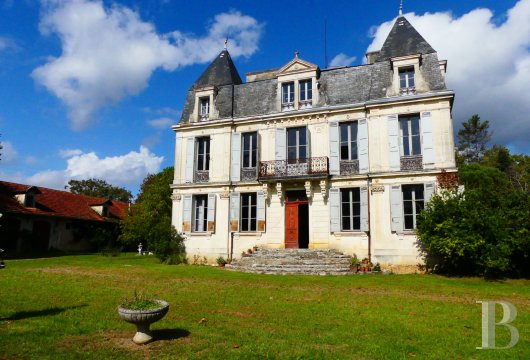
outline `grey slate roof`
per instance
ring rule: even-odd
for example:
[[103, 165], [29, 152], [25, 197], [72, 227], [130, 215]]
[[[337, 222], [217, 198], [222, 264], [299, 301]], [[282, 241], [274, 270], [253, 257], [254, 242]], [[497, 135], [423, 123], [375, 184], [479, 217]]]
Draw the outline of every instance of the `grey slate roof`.
[[237, 85], [243, 83], [236, 68], [227, 50], [223, 50], [208, 67], [194, 84], [193, 88], [198, 88], [206, 86], [218, 86], [230, 84], [234, 84]]
[[382, 47], [378, 57], [376, 61], [384, 61], [394, 57], [416, 54], [424, 54], [435, 53], [435, 51], [408, 21], [405, 17], [401, 16], [397, 18], [397, 19]]

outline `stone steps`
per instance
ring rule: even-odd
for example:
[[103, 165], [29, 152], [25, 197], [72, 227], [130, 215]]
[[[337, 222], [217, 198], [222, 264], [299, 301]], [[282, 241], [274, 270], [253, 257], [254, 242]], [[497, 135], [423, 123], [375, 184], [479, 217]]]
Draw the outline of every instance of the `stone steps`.
[[343, 254], [335, 250], [323, 249], [314, 250], [312, 249], [259, 249], [254, 253], [236, 260], [231, 263], [226, 265], [226, 270], [265, 274], [295, 274], [318, 275], [347, 275], [352, 273], [349, 267], [351, 257]]

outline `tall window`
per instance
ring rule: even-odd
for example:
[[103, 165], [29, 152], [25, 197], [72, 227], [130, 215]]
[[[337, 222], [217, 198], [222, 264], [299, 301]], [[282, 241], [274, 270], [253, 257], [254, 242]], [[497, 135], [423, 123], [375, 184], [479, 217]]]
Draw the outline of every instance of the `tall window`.
[[302, 102], [311, 102], [312, 98], [312, 80], [304, 80], [299, 82], [299, 87], [300, 99], [298, 99]]
[[198, 232], [202, 232], [207, 231], [207, 223], [208, 201], [208, 195], [194, 195], [193, 218], [193, 231]]
[[401, 89], [405, 89], [414, 88], [415, 86], [415, 77], [414, 68], [405, 68], [399, 70], [400, 83], [400, 87]]
[[307, 154], [307, 131], [306, 127], [298, 127], [296, 128], [291, 128], [287, 129], [287, 159], [289, 163], [306, 162]]
[[416, 228], [417, 222], [417, 216], [424, 207], [424, 184], [418, 185], [402, 185], [403, 206], [404, 222], [404, 229], [408, 230], [412, 230]]
[[340, 190], [341, 194], [341, 228], [345, 231], [360, 230], [360, 218], [361, 214], [360, 193], [360, 188], [346, 188]]
[[257, 135], [256, 131], [251, 133], [246, 133], [242, 134], [242, 162], [243, 160], [242, 168], [255, 168], [257, 165]]
[[201, 138], [197, 138], [197, 144], [196, 142], [197, 149], [196, 154], [196, 170], [200, 171], [204, 171], [209, 170], [210, 150], [210, 137], [203, 137]]
[[340, 123], [340, 160], [357, 160], [358, 158], [357, 138], [358, 128], [358, 122], [352, 122], [348, 123]]
[[286, 83], [282, 83], [282, 103], [283, 105], [292, 104], [294, 103], [294, 82], [290, 82]]
[[257, 217], [257, 197], [256, 193], [245, 193], [241, 195], [241, 231], [256, 231], [257, 227], [256, 225], [257, 223], [256, 219]]
[[202, 121], [207, 120], [208, 120], [210, 108], [210, 101], [209, 97], [203, 97], [201, 98], [200, 99], [200, 117]]
[[408, 116], [400, 116], [399, 119], [401, 143], [401, 155], [406, 156], [421, 155], [421, 149], [420, 126], [420, 119], [419, 115], [410, 115]]

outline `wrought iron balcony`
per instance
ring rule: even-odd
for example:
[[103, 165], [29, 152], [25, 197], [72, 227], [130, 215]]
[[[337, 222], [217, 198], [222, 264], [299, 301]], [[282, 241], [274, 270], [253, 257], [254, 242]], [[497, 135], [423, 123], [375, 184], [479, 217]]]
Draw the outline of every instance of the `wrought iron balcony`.
[[355, 159], [357, 160], [341, 160], [340, 163], [340, 175], [354, 175], [359, 174], [359, 160]]
[[302, 177], [312, 177], [327, 176], [329, 173], [328, 157], [315, 157], [311, 158], [288, 160], [261, 161], [259, 165], [259, 179], [293, 178]]
[[209, 182], [209, 170], [195, 170], [195, 181], [196, 183], [200, 183]]
[[416, 90], [414, 86], [412, 87], [406, 87], [400, 88], [400, 95], [412, 95], [416, 94]]
[[257, 167], [253, 167], [249, 168], [244, 167], [242, 168], [241, 169], [241, 180], [244, 181], [253, 181], [257, 179]]
[[400, 161], [400, 169], [403, 170], [422, 170], [423, 168], [423, 162], [422, 155], [414, 155], [412, 156], [401, 156]]

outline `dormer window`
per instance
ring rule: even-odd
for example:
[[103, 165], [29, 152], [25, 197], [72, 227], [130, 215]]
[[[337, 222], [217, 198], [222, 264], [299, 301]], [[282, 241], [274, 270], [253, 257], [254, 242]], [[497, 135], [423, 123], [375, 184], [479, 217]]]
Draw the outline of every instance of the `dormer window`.
[[202, 121], [207, 121], [209, 120], [210, 108], [210, 98], [208, 97], [203, 97], [201, 98], [200, 99], [199, 120]]
[[282, 83], [282, 109], [283, 111], [288, 110], [294, 110], [294, 82], [290, 82], [286, 83]]
[[35, 208], [35, 195], [33, 194], [26, 194], [25, 197], [24, 202], [24, 206], [32, 208]]
[[307, 108], [311, 108], [312, 106], [312, 80], [308, 79], [310, 80], [303, 80], [299, 82], [299, 92], [300, 96], [299, 101], [299, 108], [302, 109]]
[[407, 67], [409, 68], [405, 68], [399, 69], [400, 90], [400, 94], [403, 95], [407, 95], [416, 93], [415, 92], [415, 75], [414, 68], [412, 67]]

